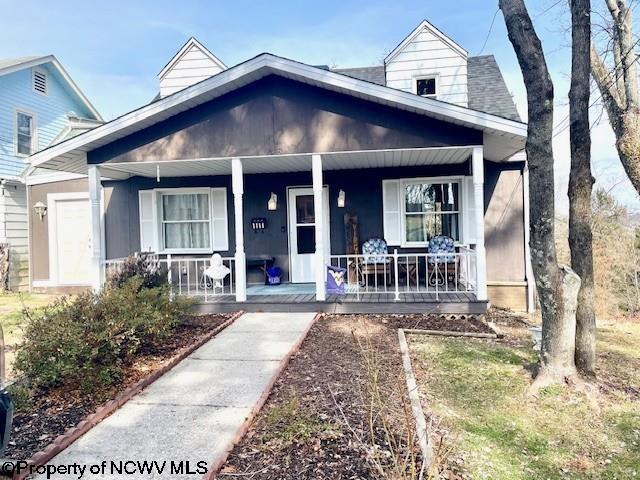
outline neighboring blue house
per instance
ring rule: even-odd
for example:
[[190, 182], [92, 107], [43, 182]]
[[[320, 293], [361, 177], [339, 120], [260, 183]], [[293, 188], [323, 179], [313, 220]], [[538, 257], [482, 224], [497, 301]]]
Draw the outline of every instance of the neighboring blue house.
[[24, 176], [30, 155], [56, 143], [103, 123], [103, 119], [54, 56], [49, 56], [0, 59], [0, 243], [8, 244], [10, 249], [10, 289], [28, 288], [28, 226], [26, 189]]

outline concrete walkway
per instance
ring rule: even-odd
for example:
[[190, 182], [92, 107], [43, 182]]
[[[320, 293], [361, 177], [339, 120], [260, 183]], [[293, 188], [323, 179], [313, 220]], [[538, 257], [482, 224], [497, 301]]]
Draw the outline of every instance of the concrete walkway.
[[[53, 459], [49, 465], [87, 465], [82, 479], [180, 479], [184, 478], [201, 479], [203, 474], [186, 474], [186, 460], [193, 472], [199, 465], [208, 467], [226, 451], [237, 436], [245, 421], [270, 385], [282, 364], [296, 344], [300, 343], [312, 323], [315, 313], [246, 313], [227, 328], [122, 407]], [[110, 462], [142, 461], [157, 462], [167, 461], [164, 472], [125, 474], [109, 473]], [[107, 461], [107, 472], [91, 475], [90, 467]], [[182, 474], [171, 472], [171, 460], [177, 465], [181, 462], [185, 470]], [[77, 474], [56, 475], [51, 478], [66, 479], [79, 478]]]

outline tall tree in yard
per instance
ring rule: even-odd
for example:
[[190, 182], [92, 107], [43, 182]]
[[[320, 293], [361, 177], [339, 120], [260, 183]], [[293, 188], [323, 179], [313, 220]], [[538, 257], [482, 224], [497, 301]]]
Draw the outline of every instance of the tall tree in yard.
[[591, 9], [590, 0], [570, 0], [572, 35], [572, 58], [571, 85], [569, 95], [571, 166], [569, 184], [569, 240], [572, 267], [581, 279], [576, 315], [576, 350], [575, 354], [576, 366], [581, 374], [592, 378], [595, 374], [595, 335], [593, 247], [591, 223], [593, 177], [591, 172], [590, 157], [591, 142], [589, 116], [590, 82]]
[[[605, 29], [609, 37], [605, 43], [608, 50], [600, 54], [594, 44], [591, 48], [592, 75], [597, 84], [612, 128], [616, 137], [616, 146], [620, 160], [636, 191], [640, 194], [640, 98], [638, 86], [637, 55], [635, 51], [638, 42], [633, 40], [632, 11], [626, 0], [605, 0], [606, 6], [611, 18], [611, 28]], [[605, 61], [607, 53], [611, 53], [611, 67]]]
[[528, 136], [526, 146], [530, 175], [530, 201], [531, 257], [541, 306], [543, 334], [539, 372], [533, 386], [533, 390], [552, 383], [560, 383], [577, 374], [574, 357], [575, 353], [576, 303], [581, 279], [568, 267], [558, 265], [554, 237], [554, 195], [549, 193], [554, 191], [554, 162], [552, 144], [554, 91], [540, 40], [536, 33], [526, 7], [524, 0], [499, 0], [499, 6], [504, 16], [509, 38], [513, 46], [519, 62], [527, 92], [528, 106]]

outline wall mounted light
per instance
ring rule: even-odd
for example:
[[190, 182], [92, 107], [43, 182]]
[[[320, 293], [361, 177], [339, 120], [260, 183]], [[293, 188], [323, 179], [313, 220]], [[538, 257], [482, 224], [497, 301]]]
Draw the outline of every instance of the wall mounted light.
[[268, 201], [268, 209], [269, 211], [273, 211], [277, 210], [277, 196], [276, 194], [272, 192]]
[[47, 206], [43, 203], [40, 201], [33, 206], [34, 212], [35, 210], [36, 215], [38, 215], [41, 221], [42, 221], [47, 212]]
[[1, 181], [0, 179], [0, 196], [5, 196], [6, 179], [2, 179]]
[[346, 203], [345, 193], [344, 190], [340, 189], [339, 194], [337, 200], [337, 206], [340, 208], [344, 208]]

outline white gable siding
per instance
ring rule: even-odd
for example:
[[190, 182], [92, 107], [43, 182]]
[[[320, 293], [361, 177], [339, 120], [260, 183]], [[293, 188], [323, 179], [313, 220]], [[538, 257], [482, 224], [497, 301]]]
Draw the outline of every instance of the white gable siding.
[[467, 58], [425, 26], [399, 51], [388, 60], [385, 66], [387, 86], [409, 92], [415, 93], [415, 78], [435, 76], [437, 80], [437, 99], [467, 107], [468, 103], [467, 72]]
[[199, 48], [193, 44], [160, 79], [160, 94], [162, 98], [208, 78], [221, 72], [224, 69]]

